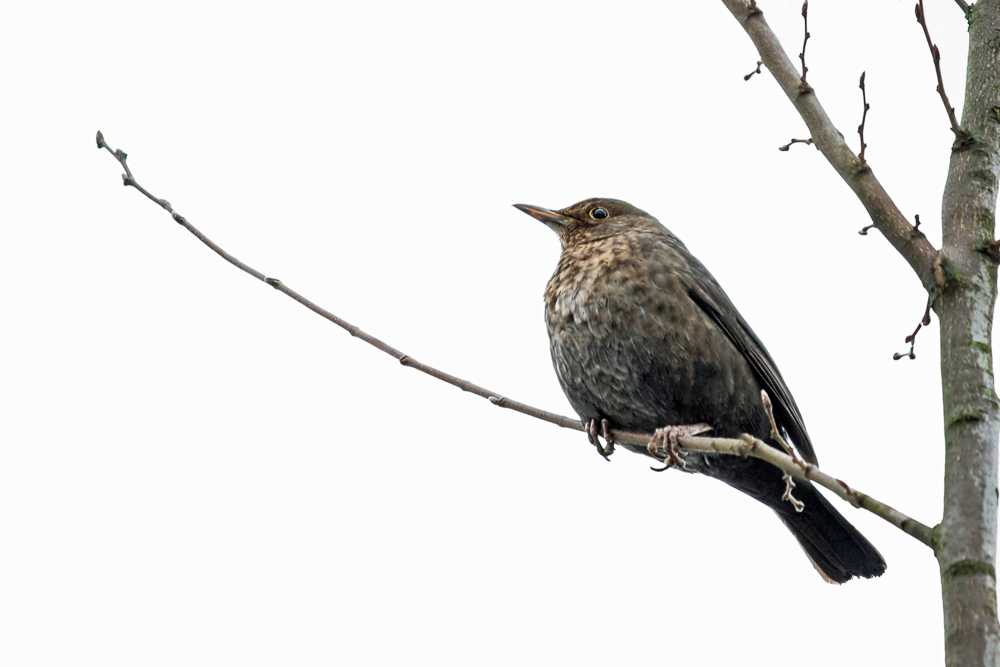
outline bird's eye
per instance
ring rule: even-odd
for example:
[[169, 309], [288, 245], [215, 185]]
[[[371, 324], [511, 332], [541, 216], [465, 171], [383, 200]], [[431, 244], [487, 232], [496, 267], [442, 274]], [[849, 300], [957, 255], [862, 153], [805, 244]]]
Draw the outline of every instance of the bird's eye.
[[608, 212], [605, 208], [599, 207], [591, 210], [589, 214], [591, 218], [599, 220], [607, 219], [606, 218], [610, 217]]

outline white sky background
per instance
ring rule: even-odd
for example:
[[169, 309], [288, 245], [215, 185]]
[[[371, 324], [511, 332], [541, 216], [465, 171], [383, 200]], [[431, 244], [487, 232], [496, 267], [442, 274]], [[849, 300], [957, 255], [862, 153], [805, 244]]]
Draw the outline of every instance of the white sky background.
[[[825, 470], [931, 525], [940, 517], [943, 450], [937, 321], [919, 334], [916, 361], [890, 359], [922, 315], [925, 296], [909, 268], [880, 235], [857, 236], [868, 220], [854, 196], [813, 147], [775, 148], [808, 132], [767, 72], [744, 83], [758, 55], [720, 2], [533, 3], [170, 3], [22, 3], [8, 8], [0, 32], [3, 90], [3, 348], [0, 395], [0, 659], [6, 665], [789, 664], [808, 653], [810, 665], [942, 663], [943, 649], [938, 570], [929, 550], [872, 515], [835, 503], [880, 549], [890, 567], [882, 579], [827, 586], [771, 512], [718, 482], [676, 473], [652, 474], [648, 460], [622, 451], [605, 463], [579, 434], [520, 416], [409, 370], [220, 260], [135, 190], [122, 188], [118, 163], [94, 144], [96, 129], [126, 152], [137, 179], [230, 252], [416, 358], [532, 405], [572, 415], [551, 367], [540, 296], [560, 253], [555, 235], [510, 204], [562, 207], [592, 195], [623, 198], [659, 217], [710, 268], [775, 357], [802, 410]], [[867, 69], [869, 163], [900, 208], [940, 244], [940, 203], [951, 139], [926, 45], [909, 1], [813, 1], [810, 12], [809, 81], [852, 147], [862, 112], [858, 76]], [[951, 0], [928, 0], [927, 11], [952, 103], [961, 110], [966, 48], [965, 20]], [[793, 60], [803, 40], [799, 0], [760, 0]]]

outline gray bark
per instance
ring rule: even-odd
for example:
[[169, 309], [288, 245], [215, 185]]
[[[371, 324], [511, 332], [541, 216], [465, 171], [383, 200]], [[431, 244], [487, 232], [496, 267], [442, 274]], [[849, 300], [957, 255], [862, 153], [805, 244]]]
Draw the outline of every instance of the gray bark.
[[1000, 0], [981, 0], [972, 8], [965, 102], [961, 122], [966, 137], [956, 139], [943, 198], [942, 217], [943, 237], [942, 262], [945, 284], [933, 303], [941, 328], [941, 365], [945, 439], [945, 481], [944, 510], [936, 553], [940, 566], [945, 629], [946, 664], [952, 667], [997, 665], [1000, 658], [1000, 627], [997, 622], [995, 562], [996, 557], [998, 437], [1000, 430], [1000, 406], [994, 389], [991, 338], [992, 319], [997, 293], [997, 248], [993, 244], [998, 175], [1000, 168]]

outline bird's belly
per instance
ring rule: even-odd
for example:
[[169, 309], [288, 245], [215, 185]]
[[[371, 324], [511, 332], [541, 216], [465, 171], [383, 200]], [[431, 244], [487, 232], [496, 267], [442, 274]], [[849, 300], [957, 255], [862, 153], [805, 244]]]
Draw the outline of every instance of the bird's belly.
[[607, 418], [616, 428], [645, 432], [667, 425], [680, 425], [707, 421], [723, 431], [730, 431], [728, 421], [760, 392], [750, 367], [722, 331], [688, 297], [672, 298], [655, 305], [626, 297], [619, 298], [579, 294], [575, 302], [555, 303], [548, 314], [552, 359], [563, 388], [572, 405], [583, 420]]

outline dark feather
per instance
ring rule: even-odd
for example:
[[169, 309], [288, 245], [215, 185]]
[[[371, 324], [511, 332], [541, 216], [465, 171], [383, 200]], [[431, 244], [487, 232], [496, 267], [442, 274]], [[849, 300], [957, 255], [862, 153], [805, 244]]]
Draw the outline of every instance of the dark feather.
[[798, 408], [779, 371], [763, 344], [742, 317], [714, 278], [695, 257], [688, 255], [689, 266], [694, 279], [687, 286], [691, 298], [716, 322], [751, 365], [758, 379], [772, 400], [776, 424], [786, 432], [805, 461], [818, 465], [817, 457]]

